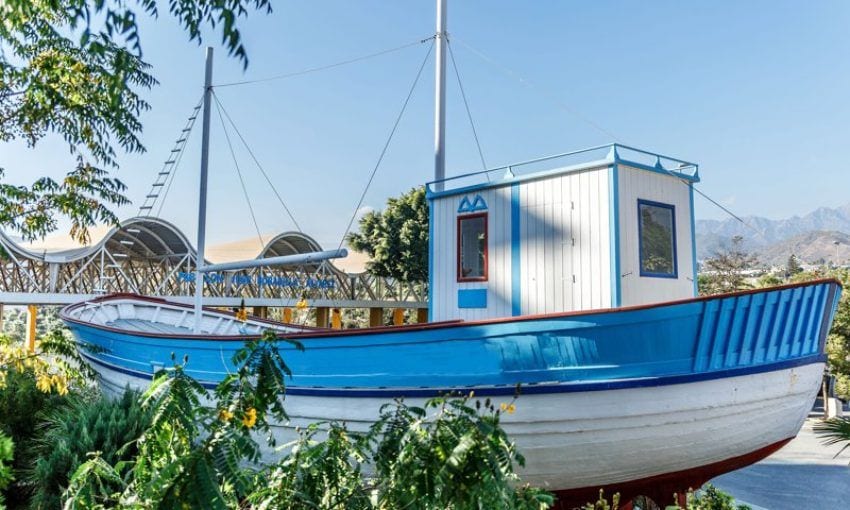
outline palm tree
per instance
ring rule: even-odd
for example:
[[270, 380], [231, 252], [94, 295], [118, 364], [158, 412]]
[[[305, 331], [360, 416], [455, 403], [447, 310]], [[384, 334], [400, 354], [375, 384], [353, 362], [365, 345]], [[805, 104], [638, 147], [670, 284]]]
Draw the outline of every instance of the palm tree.
[[843, 447], [836, 453], [836, 457], [849, 448], [850, 448], [850, 417], [837, 417], [815, 424], [814, 429], [817, 433], [823, 437], [826, 445], [843, 444]]

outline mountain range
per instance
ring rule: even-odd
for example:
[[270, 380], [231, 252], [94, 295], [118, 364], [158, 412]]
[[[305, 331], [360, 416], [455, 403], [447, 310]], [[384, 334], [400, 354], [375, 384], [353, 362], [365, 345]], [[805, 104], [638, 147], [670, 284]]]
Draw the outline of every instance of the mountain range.
[[733, 218], [722, 220], [696, 220], [697, 257], [701, 260], [709, 258], [719, 251], [728, 248], [734, 236], [742, 236], [744, 249], [757, 255], [763, 264], [778, 266], [784, 265], [791, 254], [795, 254], [802, 262], [812, 264], [831, 262], [843, 265], [850, 263], [850, 204], [835, 208], [822, 207], [806, 215], [777, 220], [756, 216], [743, 217], [745, 224]]

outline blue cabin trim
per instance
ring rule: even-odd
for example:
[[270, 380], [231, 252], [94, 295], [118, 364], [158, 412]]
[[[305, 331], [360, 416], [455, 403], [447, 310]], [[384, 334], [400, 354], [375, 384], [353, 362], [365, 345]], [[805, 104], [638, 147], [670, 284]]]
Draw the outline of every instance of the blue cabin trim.
[[521, 290], [521, 236], [520, 225], [521, 221], [520, 200], [520, 187], [518, 182], [511, 185], [511, 308], [513, 316], [518, 316], [522, 314]]
[[690, 231], [691, 238], [692, 272], [694, 292], [694, 296], [699, 295], [698, 278], [698, 265], [696, 245], [695, 215], [694, 206], [694, 184], [689, 182]]
[[[593, 147], [519, 163], [509, 166], [455, 176], [439, 181], [426, 182], [426, 195], [430, 198], [439, 198], [510, 185], [513, 183], [534, 180], [614, 164], [620, 164], [681, 179], [687, 182], [695, 183], [700, 181], [698, 165], [687, 161], [619, 144], [608, 144], [600, 146]], [[609, 148], [608, 154], [602, 158], [587, 162], [560, 167], [553, 169], [519, 175], [514, 175], [514, 170], [521, 166], [543, 162], [586, 153], [598, 152]], [[439, 182], [446, 183], [462, 179], [474, 178], [478, 176], [487, 181], [442, 191], [433, 191], [431, 186]], [[620, 155], [618, 149], [655, 159], [656, 163], [652, 165], [625, 158]], [[491, 180], [490, 173], [504, 171], [503, 177], [499, 180]], [[661, 164], [662, 159], [678, 165], [673, 169], [669, 169]], [[686, 173], [684, 169], [690, 169], [693, 173]]]
[[622, 302], [621, 284], [620, 226], [619, 209], [619, 178], [617, 165], [615, 162], [609, 169], [609, 217], [610, 225], [609, 232], [610, 238], [609, 242], [610, 246], [611, 268], [610, 278], [611, 294], [611, 307], [620, 307]]
[[[643, 199], [637, 199], [637, 206], [638, 238], [638, 245], [639, 273], [641, 277], [650, 277], [661, 278], [678, 279], [678, 259], [676, 225], [676, 210], [674, 205]], [[642, 258], [642, 243], [643, 239], [642, 232], [642, 224], [640, 210], [641, 205], [646, 205], [663, 208], [671, 210], [672, 229], [673, 269], [673, 273], [655, 273], [644, 271]]]
[[458, 289], [457, 294], [457, 302], [458, 308], [463, 309], [487, 308], [487, 288], [483, 289]]

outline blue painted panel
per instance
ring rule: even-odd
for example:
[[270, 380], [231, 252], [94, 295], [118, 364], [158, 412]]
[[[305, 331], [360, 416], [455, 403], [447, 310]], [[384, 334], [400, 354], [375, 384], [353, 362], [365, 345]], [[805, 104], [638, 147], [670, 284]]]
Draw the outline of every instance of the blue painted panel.
[[696, 241], [695, 213], [694, 204], [694, 183], [689, 183], [689, 204], [691, 245], [692, 267], [692, 273], [694, 292], [694, 296], [699, 296], [698, 277], [698, 267]]
[[429, 199], [428, 201], [429, 209], [429, 228], [428, 251], [428, 321], [432, 323], [434, 314], [433, 307], [434, 272], [434, 229], [435, 225], [434, 214], [434, 205], [433, 201]]
[[475, 308], [487, 308], [487, 289], [458, 289], [458, 308], [464, 309]]
[[[593, 388], [639, 380], [694, 380], [740, 369], [758, 371], [777, 363], [822, 360], [823, 346], [795, 333], [811, 336], [827, 329], [839, 292], [835, 283], [819, 283], [791, 289], [766, 290], [758, 294], [725, 297], [644, 308], [532, 318], [499, 322], [463, 323], [329, 335], [307, 334], [296, 335], [307, 348], [302, 353], [283, 343], [280, 348], [293, 373], [292, 392], [312, 388], [316, 391], [350, 391], [343, 388], [358, 388], [364, 391], [397, 391], [401, 387], [441, 388], [493, 386], [522, 384], [526, 388], [550, 385]], [[69, 321], [69, 326], [77, 337], [109, 351], [90, 355], [100, 362], [150, 378], [156, 365], [170, 367], [172, 352], [178, 360], [188, 355], [187, 373], [212, 384], [234, 370], [230, 357], [244, 344], [240, 341], [200, 339], [188, 337], [146, 337]], [[801, 347], [790, 349], [796, 341]]]
[[511, 298], [512, 316], [520, 316], [522, 312], [521, 295], [521, 238], [520, 186], [518, 182], [511, 185]]
[[616, 163], [609, 168], [609, 219], [610, 223], [609, 232], [610, 257], [611, 263], [611, 272], [610, 276], [612, 307], [618, 307], [622, 305], [621, 291], [622, 281], [620, 243], [619, 193], [619, 177]]

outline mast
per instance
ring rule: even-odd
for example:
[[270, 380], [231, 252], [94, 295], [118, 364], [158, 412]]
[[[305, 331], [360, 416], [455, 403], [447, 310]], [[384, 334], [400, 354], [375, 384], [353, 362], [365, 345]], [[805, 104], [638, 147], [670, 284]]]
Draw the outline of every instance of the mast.
[[445, 96], [446, 74], [446, 63], [445, 56], [447, 48], [446, 15], [447, 0], [436, 0], [436, 36], [435, 83], [435, 159], [434, 178], [437, 182], [435, 186], [438, 191], [443, 189], [444, 185], [442, 181], [445, 177]]
[[205, 83], [204, 88], [202, 137], [199, 201], [196, 262], [194, 312], [195, 316], [194, 327], [194, 333], [200, 333], [202, 313], [203, 285], [203, 271], [205, 247], [205, 234], [209, 148], [210, 114], [212, 83], [213, 47], [206, 47]]

